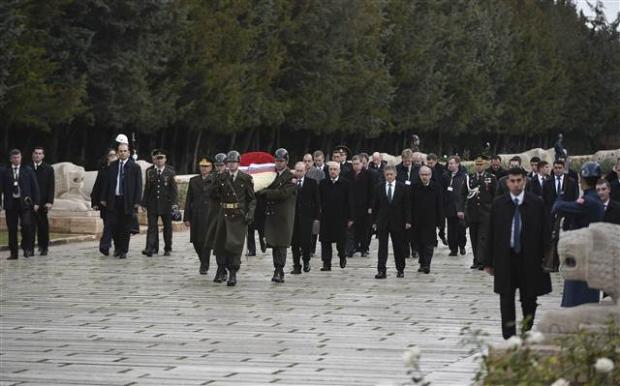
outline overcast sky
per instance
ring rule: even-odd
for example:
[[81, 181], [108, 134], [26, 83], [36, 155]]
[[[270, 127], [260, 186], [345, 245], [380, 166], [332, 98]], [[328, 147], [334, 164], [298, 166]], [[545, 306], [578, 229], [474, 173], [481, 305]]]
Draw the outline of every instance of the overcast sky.
[[[605, 13], [608, 23], [616, 19], [618, 12], [620, 12], [620, 0], [599, 0], [598, 2], [603, 3]], [[586, 16], [593, 16], [593, 12], [590, 11], [587, 0], [575, 0], [578, 9], [583, 11]], [[589, 0], [590, 4], [594, 4], [598, 1], [594, 0]]]

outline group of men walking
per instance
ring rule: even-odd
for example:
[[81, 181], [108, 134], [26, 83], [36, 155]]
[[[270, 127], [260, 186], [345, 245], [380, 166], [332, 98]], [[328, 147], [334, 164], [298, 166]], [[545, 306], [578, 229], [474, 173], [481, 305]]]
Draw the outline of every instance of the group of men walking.
[[[607, 221], [620, 224], [620, 159], [606, 179], [602, 179], [600, 166], [593, 162], [586, 163], [578, 175], [568, 169], [566, 160], [560, 157], [550, 164], [534, 157], [530, 162], [531, 172], [526, 174], [519, 157], [512, 157], [507, 170], [502, 168], [499, 157], [476, 156], [472, 173], [466, 172], [458, 156], [449, 156], [446, 167], [439, 163], [436, 155], [430, 154], [425, 158], [409, 149], [403, 151], [399, 165], [387, 165], [379, 153], [354, 155], [349, 162], [350, 151], [345, 145], [334, 148], [328, 163], [322, 151], [304, 155], [303, 160], [291, 165], [288, 150], [281, 148], [274, 152], [275, 178], [266, 188], [255, 192], [252, 177], [239, 169], [241, 155], [235, 150], [198, 161], [200, 173], [189, 180], [183, 220], [190, 229], [190, 240], [200, 260], [199, 274], [208, 274], [212, 252], [218, 265], [213, 281], [235, 286], [245, 244], [252, 247], [254, 230], [259, 229], [261, 245], [272, 250], [274, 270], [272, 282], [284, 283], [287, 252], [291, 248], [294, 275], [309, 272], [317, 241], [321, 242], [321, 271], [331, 271], [335, 243], [340, 268], [344, 269], [355, 252], [368, 257], [371, 236], [376, 235], [378, 242], [376, 279], [385, 279], [389, 244], [391, 238], [397, 278], [403, 278], [408, 257], [419, 257], [418, 273], [430, 274], [433, 253], [439, 239], [450, 248], [450, 256], [465, 255], [468, 227], [473, 258], [471, 268], [494, 274], [494, 289], [500, 296], [503, 335], [507, 338], [516, 333], [514, 292], [519, 289], [526, 330], [532, 326], [538, 297], [551, 291], [549, 273], [542, 270], [542, 259], [549, 247], [552, 228], [577, 229], [595, 221]], [[168, 154], [158, 149], [151, 153], [153, 165], [146, 170], [144, 190], [141, 168], [130, 155], [129, 145], [125, 136], [119, 136], [115, 147], [107, 150], [90, 197], [93, 208], [99, 210], [105, 226], [98, 250], [107, 256], [114, 245], [114, 257], [127, 258], [130, 235], [139, 231], [137, 215], [140, 207], [146, 208], [148, 227], [144, 255], [151, 257], [159, 252], [159, 221], [163, 224], [164, 256], [172, 253], [172, 219], [179, 220], [178, 193], [174, 169], [166, 164]], [[22, 165], [20, 152], [14, 149], [10, 154], [11, 165], [0, 174], [9, 235], [10, 259], [18, 259], [17, 224], [21, 222], [24, 257], [33, 256], [35, 233], [41, 255], [47, 255], [49, 236], [47, 213], [54, 203], [54, 170], [44, 162], [44, 148], [34, 148], [31, 165]], [[598, 301], [599, 293], [578, 282], [566, 282], [562, 306]]]

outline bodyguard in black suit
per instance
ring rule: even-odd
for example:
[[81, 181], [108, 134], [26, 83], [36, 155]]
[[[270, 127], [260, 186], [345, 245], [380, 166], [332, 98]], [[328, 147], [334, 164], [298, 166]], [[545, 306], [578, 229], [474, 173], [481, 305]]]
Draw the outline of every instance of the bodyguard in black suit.
[[352, 169], [345, 177], [350, 181], [350, 200], [352, 211], [351, 215], [353, 222], [352, 230], [348, 234], [347, 247], [347, 257], [351, 257], [356, 252], [361, 252], [362, 257], [366, 257], [368, 253], [370, 240], [368, 236], [370, 226], [369, 221], [369, 210], [371, 209], [373, 201], [374, 179], [370, 171], [364, 169], [360, 156], [357, 155], [352, 158]]
[[161, 150], [157, 149], [152, 152], [153, 165], [146, 170], [146, 180], [143, 198], [141, 204], [147, 211], [148, 228], [147, 233], [146, 248], [142, 253], [147, 256], [151, 256], [158, 253], [159, 249], [159, 232], [158, 221], [160, 217], [163, 225], [164, 249], [164, 255], [169, 256], [172, 249], [172, 211], [177, 209], [178, 195], [178, 190], [175, 178], [176, 174], [174, 169], [166, 164], [167, 154]]
[[353, 225], [351, 214], [352, 210], [350, 204], [349, 181], [340, 176], [340, 163], [331, 161], [328, 163], [329, 173], [329, 177], [319, 182], [319, 190], [321, 207], [320, 230], [319, 237], [321, 244], [321, 253], [323, 264], [321, 271], [331, 271], [332, 251], [332, 243], [336, 243], [341, 268], [345, 268], [347, 260], [345, 252], [346, 230]]
[[293, 259], [293, 269], [290, 274], [300, 274], [302, 269], [301, 260], [303, 260], [303, 272], [309, 272], [311, 268], [310, 266], [311, 252], [313, 244], [313, 224], [319, 221], [320, 217], [320, 205], [318, 185], [317, 181], [306, 176], [307, 167], [303, 162], [298, 162], [295, 166], [295, 173], [297, 190], [295, 214], [291, 246]]
[[530, 187], [529, 191], [535, 194], [541, 198], [543, 198], [543, 192], [544, 182], [547, 180], [548, 176], [545, 171], [547, 168], [548, 163], [545, 161], [539, 161], [537, 164], [538, 169], [537, 173], [531, 174], [528, 177], [529, 181], [528, 182]]
[[[564, 161], [560, 160], [556, 160], [553, 165], [553, 174], [544, 182], [543, 189], [543, 199], [547, 213], [551, 216], [551, 210], [558, 197], [561, 196], [563, 201], [567, 201], [571, 202], [576, 200], [579, 196], [579, 187], [577, 181], [565, 173], [565, 168]], [[566, 221], [562, 229], [567, 230], [569, 225]]]
[[115, 248], [114, 256], [123, 259], [127, 257], [129, 245], [131, 228], [134, 215], [138, 208], [141, 200], [142, 192], [142, 173], [140, 167], [129, 156], [129, 149], [127, 144], [119, 144], [117, 148], [118, 160], [110, 164], [104, 181], [102, 199], [101, 205], [106, 208], [108, 212]]
[[411, 193], [412, 223], [414, 242], [418, 249], [419, 261], [420, 266], [417, 272], [422, 272], [426, 274], [430, 273], [430, 267], [434, 249], [437, 245], [437, 228], [442, 228], [444, 223], [443, 200], [443, 190], [440, 184], [432, 181], [432, 170], [427, 166], [422, 166], [419, 171], [420, 183], [413, 186]]
[[596, 191], [604, 206], [605, 210], [603, 221], [611, 223], [620, 225], [620, 202], [612, 200], [610, 197], [610, 183], [606, 180], [602, 179], [597, 182], [596, 187]]
[[406, 232], [411, 226], [411, 211], [409, 190], [403, 183], [396, 181], [397, 172], [394, 166], [388, 166], [383, 167], [385, 182], [375, 186], [374, 199], [372, 214], [373, 222], [376, 228], [379, 243], [378, 250], [378, 258], [376, 279], [382, 279], [386, 278], [386, 266], [388, 251], [388, 241], [391, 237], [397, 275], [400, 278], [404, 277], [405, 262]]
[[45, 152], [42, 147], [35, 147], [32, 154], [32, 162], [31, 166], [35, 173], [39, 187], [40, 195], [40, 202], [39, 211], [33, 212], [34, 218], [32, 230], [33, 231], [32, 240], [35, 241], [35, 235], [38, 242], [38, 248], [42, 256], [48, 255], [49, 237], [49, 228], [48, 213], [54, 203], [55, 187], [55, 181], [54, 170], [52, 166], [44, 162]]
[[18, 259], [17, 227], [19, 223], [21, 227], [22, 242], [21, 245], [24, 252], [24, 257], [28, 257], [33, 256], [34, 242], [32, 238], [32, 221], [33, 211], [38, 211], [40, 199], [38, 185], [34, 171], [28, 166], [21, 164], [22, 160], [22, 155], [19, 150], [15, 149], [10, 152], [10, 164], [5, 170], [1, 178], [2, 190], [4, 194], [4, 198], [3, 202], [6, 215], [6, 221], [8, 230], [9, 238], [10, 259]]
[[488, 248], [484, 257], [485, 271], [494, 276], [494, 292], [499, 294], [503, 337], [507, 339], [516, 334], [515, 290], [519, 289], [524, 322], [524, 330], [528, 331], [532, 327], [537, 306], [537, 297], [551, 292], [551, 283], [549, 274], [542, 271], [542, 260], [550, 232], [549, 224], [543, 201], [535, 195], [525, 191], [525, 170], [518, 168], [511, 168], [508, 173], [508, 182], [509, 192], [495, 199], [491, 207]]
[[448, 161], [448, 169], [443, 177], [444, 203], [444, 212], [447, 220], [448, 240], [448, 244], [450, 251], [450, 256], [456, 256], [459, 249], [461, 254], [465, 256], [466, 232], [464, 206], [463, 198], [461, 193], [466, 179], [466, 172], [460, 166], [460, 158], [457, 156], [451, 156]]
[[105, 156], [100, 163], [96, 179], [91, 192], [91, 206], [94, 210], [98, 210], [103, 223], [103, 231], [99, 243], [99, 251], [104, 255], [108, 257], [112, 242], [112, 235], [109, 216], [107, 209], [101, 206], [101, 201], [103, 201], [103, 193], [104, 182], [106, 178], [110, 164], [117, 160], [116, 149], [111, 148], [106, 151]]

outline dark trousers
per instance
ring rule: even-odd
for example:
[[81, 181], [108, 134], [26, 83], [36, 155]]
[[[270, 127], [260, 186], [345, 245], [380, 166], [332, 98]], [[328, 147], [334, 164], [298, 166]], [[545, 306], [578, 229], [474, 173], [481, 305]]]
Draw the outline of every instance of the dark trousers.
[[256, 249], [255, 232], [258, 231], [259, 239], [259, 243], [262, 251], [266, 249], [263, 233], [260, 229], [256, 228], [253, 224], [248, 225], [246, 242], [247, 248], [247, 252], [252, 255], [256, 255]]
[[147, 213], [148, 228], [147, 232], [146, 249], [155, 253], [159, 251], [159, 234], [158, 219], [161, 218], [163, 226], [164, 248], [165, 251], [172, 251], [172, 226], [171, 213], [159, 214], [155, 211], [148, 210]]
[[378, 259], [377, 270], [380, 272], [385, 272], [388, 253], [388, 241], [391, 237], [396, 268], [398, 272], [403, 272], [405, 268], [405, 257], [404, 248], [409, 246], [405, 245], [405, 231], [392, 231], [385, 229], [387, 230], [378, 230], [377, 233], [379, 242], [378, 249]]
[[12, 255], [18, 255], [18, 241], [17, 239], [18, 223], [21, 227], [21, 246], [24, 251], [33, 251], [34, 247], [33, 235], [31, 230], [32, 224], [32, 211], [21, 206], [21, 199], [13, 199], [13, 209], [6, 209], [6, 222], [8, 230], [9, 242], [9, 248]]
[[48, 212], [46, 208], [40, 208], [38, 212], [32, 212], [34, 220], [32, 222], [32, 228], [33, 236], [32, 234], [33, 246], [36, 237], [38, 248], [41, 251], [47, 250], [49, 245], [49, 227]]
[[[331, 266], [332, 256], [332, 242], [321, 241], [321, 258], [325, 266]], [[341, 259], [346, 257], [345, 250], [345, 239], [336, 242], [336, 245], [338, 256]]]
[[363, 252], [368, 252], [369, 248], [370, 240], [368, 236], [370, 226], [369, 221], [369, 217], [366, 213], [365, 215], [361, 216], [355, 221], [353, 225], [354, 239], [354, 245], [356, 250]]
[[474, 222], [469, 224], [470, 243], [471, 243], [474, 258], [473, 260], [474, 264], [478, 264], [483, 265], [483, 260], [482, 251], [479, 251], [478, 245], [483, 245], [486, 241], [487, 230], [485, 228], [489, 224], [485, 221], [482, 222]]
[[118, 252], [126, 254], [128, 252], [133, 214], [125, 214], [125, 204], [123, 196], [117, 196], [109, 213], [107, 214], [110, 218], [110, 222], [112, 237], [115, 247]]
[[466, 229], [462, 221], [457, 218], [459, 217], [447, 217], [447, 225], [448, 231], [447, 238], [449, 248], [451, 252], [457, 252], [459, 247], [465, 247], [466, 243]]
[[413, 228], [404, 231], [404, 236], [403, 234], [404, 240], [404, 245], [403, 247], [404, 255], [407, 259], [408, 258], [412, 255], [415, 259], [415, 256], [418, 250], [418, 248], [416, 244], [416, 241], [413, 234]]
[[196, 252], [199, 258], [199, 260], [201, 264], [201, 266], [205, 266], [208, 271], [210, 264], [210, 260], [211, 250], [207, 248], [204, 247], [204, 241], [202, 240], [199, 242], [194, 242], [193, 245]]
[[522, 278], [519, 276], [520, 269], [519, 265], [523, 263], [522, 255], [518, 254], [512, 254], [510, 263], [511, 265], [511, 289], [510, 293], [500, 294], [500, 307], [502, 326], [502, 333], [505, 340], [517, 334], [516, 325], [516, 317], [515, 294], [516, 289], [519, 288], [520, 299], [523, 316], [523, 331], [529, 331], [533, 326], [535, 314], [537, 306], [537, 296], [524, 296], [521, 287]]
[[310, 251], [311, 255], [315, 255], [316, 253], [316, 247], [318, 239], [318, 235], [314, 234], [312, 236], [312, 244], [310, 248]]
[[419, 266], [426, 268], [430, 268], [434, 250], [434, 244], [421, 243], [419, 241], [417, 244], [419, 259]]
[[309, 263], [310, 259], [311, 244], [305, 245], [293, 244], [291, 247], [294, 268], [300, 269], [301, 267], [300, 259], [303, 259], [303, 263]]
[[279, 269], [285, 268], [284, 267], [286, 262], [287, 248], [288, 247], [273, 247], [272, 250], [273, 258], [273, 262], [274, 268]]
[[101, 211], [101, 215], [103, 222], [103, 232], [99, 244], [99, 249], [104, 251], [108, 251], [111, 247], [112, 243], [112, 232], [110, 224], [110, 219], [109, 221], [110, 215], [105, 209]]
[[216, 259], [218, 268], [225, 268], [231, 271], [237, 272], [239, 270], [241, 262], [241, 256], [237, 254], [232, 254], [224, 252], [220, 254], [216, 254]]

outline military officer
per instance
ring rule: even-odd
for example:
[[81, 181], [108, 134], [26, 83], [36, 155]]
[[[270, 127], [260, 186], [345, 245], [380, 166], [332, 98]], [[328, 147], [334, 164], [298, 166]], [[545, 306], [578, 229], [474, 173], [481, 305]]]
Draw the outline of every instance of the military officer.
[[212, 188], [209, 192], [209, 209], [207, 218], [206, 233], [205, 237], [204, 248], [211, 251], [215, 254], [217, 266], [217, 270], [214, 278], [214, 282], [219, 283], [227, 281], [228, 277], [226, 266], [223, 262], [223, 258], [218, 257], [218, 252], [214, 250], [213, 239], [209, 239], [208, 235], [213, 231], [217, 225], [217, 222], [223, 210], [219, 201], [213, 194], [213, 190], [215, 187], [215, 180], [217, 176], [223, 173], [227, 173], [226, 164], [225, 165], [226, 153], [217, 153], [214, 158], [214, 166], [215, 168], [211, 176], [212, 182]]
[[[216, 176], [212, 196], [218, 203], [221, 208], [216, 219], [216, 223], [209, 231], [207, 237], [207, 245], [212, 245], [219, 265], [228, 268], [228, 286], [236, 286], [236, 274], [240, 267], [242, 253], [248, 224], [253, 221], [256, 204], [256, 200], [251, 176], [238, 170], [240, 158], [240, 154], [233, 150], [226, 155], [226, 165], [227, 171], [221, 173]], [[222, 282], [221, 274], [215, 278]]]
[[172, 211], [177, 209], [178, 193], [174, 169], [166, 164], [167, 156], [163, 150], [156, 149], [152, 151], [153, 165], [146, 170], [146, 180], [144, 193], [141, 206], [147, 209], [147, 216], [148, 224], [146, 248], [142, 253], [150, 257], [154, 254], [158, 253], [159, 247], [159, 236], [158, 219], [161, 218], [163, 225], [164, 246], [164, 256], [170, 256], [172, 248]]
[[205, 157], [199, 161], [200, 174], [193, 177], [189, 180], [184, 213], [184, 222], [187, 227], [190, 227], [190, 242], [192, 243], [200, 261], [199, 274], [206, 275], [209, 268], [211, 250], [206, 248], [205, 239], [210, 218], [210, 192], [213, 186], [213, 177], [211, 174], [213, 170], [213, 163]]
[[484, 268], [482, 251], [486, 250], [486, 246], [488, 234], [488, 228], [490, 212], [497, 187], [497, 180], [496, 176], [487, 170], [487, 164], [488, 158], [480, 154], [475, 160], [475, 172], [468, 176], [462, 190], [463, 199], [466, 203], [465, 214], [469, 229], [471, 243], [474, 257], [471, 269], [476, 269], [483, 270]]
[[296, 197], [297, 191], [296, 187], [297, 182], [295, 177], [288, 168], [289, 154], [286, 149], [280, 148], [275, 151], [275, 169], [277, 174], [273, 182], [266, 188], [257, 192], [257, 196], [259, 196], [265, 200], [265, 234], [267, 246], [272, 248], [273, 252], [273, 262], [275, 270], [272, 279], [273, 282], [284, 283], [284, 268], [286, 260], [286, 253], [287, 249], [291, 244], [295, 215]]

